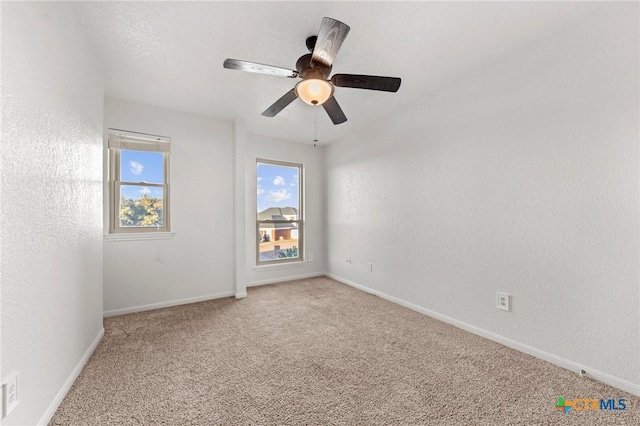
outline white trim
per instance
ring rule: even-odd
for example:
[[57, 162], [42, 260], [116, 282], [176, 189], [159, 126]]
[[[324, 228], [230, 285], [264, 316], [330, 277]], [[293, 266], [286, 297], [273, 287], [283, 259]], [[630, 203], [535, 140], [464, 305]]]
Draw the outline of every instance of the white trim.
[[101, 328], [98, 334], [85, 353], [67, 379], [37, 424], [40, 425], [47, 425], [66, 396], [71, 387], [81, 372], [103, 337], [105, 332], [104, 328]]
[[259, 272], [264, 272], [274, 270], [286, 269], [295, 268], [306, 266], [309, 262], [305, 260], [299, 261], [284, 261], [280, 264], [275, 264], [256, 266], [253, 267], [254, 271]]
[[382, 298], [407, 308], [444, 322], [471, 333], [488, 339], [508, 347], [548, 362], [579, 374], [581, 370], [585, 371], [587, 376], [606, 384], [637, 396], [640, 396], [640, 385], [630, 382], [552, 354], [469, 324], [438, 313], [403, 300], [369, 288], [335, 275], [329, 273], [325, 273], [326, 276], [342, 283]]
[[234, 291], [225, 292], [194, 297], [150, 304], [112, 310], [103, 312], [103, 317], [108, 317], [133, 313], [176, 306], [210, 300], [221, 298], [230, 297], [235, 295]]
[[246, 181], [247, 165], [247, 143], [246, 124], [244, 120], [240, 119], [235, 119], [233, 123], [233, 189], [234, 193], [233, 202], [233, 227], [234, 235], [233, 246], [234, 254], [233, 258], [234, 282], [234, 290], [237, 295], [246, 294], [246, 269], [247, 263], [246, 259], [247, 255], [246, 246], [246, 210], [247, 210], [245, 193], [247, 186]]
[[240, 299], [245, 298], [247, 297], [247, 293], [246, 291], [241, 293], [236, 293], [235, 296], [236, 299]]
[[250, 282], [246, 283], [247, 287], [253, 287], [263, 285], [290, 281], [315, 277], [328, 275], [323, 272], [316, 272], [314, 273], [304, 274], [300, 275], [276, 278], [272, 279], [264, 280]]
[[172, 239], [176, 233], [173, 232], [149, 232], [145, 233], [133, 233], [111, 234], [104, 235], [104, 239], [108, 241], [130, 241], [149, 240], [153, 240]]

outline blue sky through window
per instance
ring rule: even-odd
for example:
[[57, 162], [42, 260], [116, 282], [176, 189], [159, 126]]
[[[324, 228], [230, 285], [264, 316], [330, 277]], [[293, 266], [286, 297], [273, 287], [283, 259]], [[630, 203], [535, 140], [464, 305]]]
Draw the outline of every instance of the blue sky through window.
[[259, 163], [257, 165], [257, 211], [260, 212], [270, 207], [290, 207], [299, 208], [299, 169], [296, 167]]
[[[120, 178], [121, 182], [132, 182], [163, 183], [163, 153], [126, 150], [121, 150], [121, 157]], [[140, 198], [146, 194], [150, 197], [155, 198], [163, 198], [162, 188], [149, 187], [143, 186], [121, 185], [121, 193], [125, 198], [132, 199]]]
[[127, 150], [121, 150], [121, 181], [132, 182], [163, 183], [163, 154], [156, 152], [135, 151]]

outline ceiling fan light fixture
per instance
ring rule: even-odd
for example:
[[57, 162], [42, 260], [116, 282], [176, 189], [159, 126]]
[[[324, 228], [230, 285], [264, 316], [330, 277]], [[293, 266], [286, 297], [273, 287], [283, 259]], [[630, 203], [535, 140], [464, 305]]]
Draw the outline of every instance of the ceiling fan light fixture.
[[299, 82], [295, 87], [295, 94], [306, 103], [310, 105], [320, 105], [327, 101], [333, 94], [334, 90], [334, 86], [326, 80], [316, 79], [306, 79]]

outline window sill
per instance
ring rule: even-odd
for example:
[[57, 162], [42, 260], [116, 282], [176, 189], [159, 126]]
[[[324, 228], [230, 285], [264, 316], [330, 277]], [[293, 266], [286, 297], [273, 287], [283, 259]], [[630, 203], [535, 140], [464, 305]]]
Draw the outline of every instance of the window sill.
[[172, 239], [176, 233], [173, 232], [151, 232], [147, 233], [128, 233], [112, 234], [104, 235], [104, 239], [107, 241], [134, 241], [153, 240], [157, 240]]
[[302, 267], [306, 266], [309, 261], [303, 260], [304, 261], [293, 262], [289, 262], [281, 264], [275, 264], [256, 266], [253, 267], [254, 271], [263, 272], [274, 270], [286, 269]]

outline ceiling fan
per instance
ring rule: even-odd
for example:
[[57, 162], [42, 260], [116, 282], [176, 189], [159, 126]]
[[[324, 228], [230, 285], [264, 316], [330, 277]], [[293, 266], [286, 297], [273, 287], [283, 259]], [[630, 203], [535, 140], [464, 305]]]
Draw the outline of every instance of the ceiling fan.
[[291, 70], [279, 67], [234, 59], [225, 59], [224, 68], [256, 73], [293, 78], [301, 77], [303, 79], [261, 114], [267, 117], [274, 117], [298, 97], [310, 105], [322, 105], [335, 125], [348, 121], [334, 96], [334, 87], [342, 87], [395, 92], [400, 88], [401, 78], [350, 74], [335, 74], [329, 79], [333, 62], [342, 43], [350, 30], [349, 26], [335, 19], [324, 17], [322, 21], [318, 35], [306, 38], [306, 46], [311, 53], [301, 56], [296, 63], [296, 70]]

